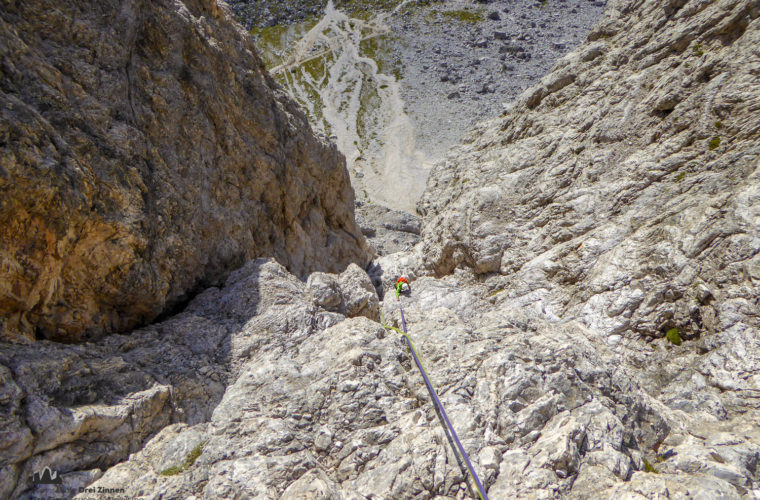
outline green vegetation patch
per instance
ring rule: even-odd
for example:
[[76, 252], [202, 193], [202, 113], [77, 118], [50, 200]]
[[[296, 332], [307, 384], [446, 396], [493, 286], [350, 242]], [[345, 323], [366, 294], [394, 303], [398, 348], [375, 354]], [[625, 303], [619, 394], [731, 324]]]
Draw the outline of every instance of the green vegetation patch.
[[714, 150], [718, 148], [720, 145], [720, 138], [716, 136], [710, 141], [708, 145], [710, 150]]
[[682, 340], [679, 334], [679, 332], [677, 328], [672, 328], [666, 331], [666, 338], [673, 344], [677, 346], [679, 346], [682, 344]]
[[347, 13], [354, 17], [367, 20], [378, 13], [378, 11], [383, 11], [387, 12], [391, 11], [401, 3], [401, 0], [374, 0], [370, 6], [366, 0], [339, 0], [334, 2], [336, 9]]
[[403, 64], [400, 59], [395, 53], [393, 47], [399, 41], [389, 34], [384, 34], [364, 39], [359, 43], [360, 55], [374, 60], [377, 64], [379, 73], [389, 75], [393, 75], [398, 82], [403, 77]]
[[643, 457], [644, 471], [648, 473], [652, 473], [656, 474], [659, 473], [655, 467], [651, 464], [650, 464], [646, 458], [644, 458]]
[[315, 16], [311, 16], [302, 22], [290, 25], [276, 25], [263, 28], [255, 27], [248, 32], [255, 38], [255, 44], [267, 68], [270, 69], [283, 63], [286, 58], [286, 51], [290, 47], [306, 33], [316, 25], [319, 19]]
[[466, 9], [445, 11], [441, 12], [441, 14], [446, 20], [450, 22], [454, 21], [462, 23], [475, 24], [484, 21], [483, 11]]
[[294, 96], [302, 106], [309, 116], [311, 123], [315, 126], [324, 125], [326, 134], [330, 135], [329, 125], [324, 120], [322, 111], [323, 103], [317, 87], [320, 81], [328, 79], [328, 68], [335, 58], [334, 53], [328, 52], [303, 61], [300, 65], [291, 67], [288, 71], [281, 71], [274, 75], [275, 79], [279, 81], [284, 87], [298, 86], [306, 93], [308, 102], [303, 102], [301, 96]]
[[721, 120], [716, 120], [718, 121], [715, 121], [714, 125], [716, 129], [721, 129], [723, 125]]
[[327, 53], [320, 56], [309, 59], [302, 63], [302, 69], [312, 77], [315, 81], [319, 81], [323, 78], [327, 78], [327, 63], [331, 62], [335, 59], [332, 53]]
[[704, 55], [704, 51], [701, 43], [698, 43], [694, 45], [694, 54], [699, 57], [703, 56]]
[[676, 181], [680, 182], [681, 181], [686, 177], [686, 172], [681, 172], [677, 175], [676, 180]]
[[206, 443], [205, 441], [195, 446], [188, 454], [184, 461], [182, 465], [170, 467], [159, 473], [160, 475], [167, 476], [173, 476], [181, 473], [190, 468], [200, 456], [202, 454], [202, 450]]

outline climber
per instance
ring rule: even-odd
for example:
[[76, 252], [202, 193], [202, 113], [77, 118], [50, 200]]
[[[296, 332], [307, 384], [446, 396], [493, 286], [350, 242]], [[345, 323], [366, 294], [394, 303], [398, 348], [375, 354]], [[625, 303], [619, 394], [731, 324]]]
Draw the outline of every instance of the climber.
[[409, 293], [410, 289], [408, 281], [404, 275], [398, 278], [395, 284], [396, 293], [396, 297], [398, 300], [401, 293]]

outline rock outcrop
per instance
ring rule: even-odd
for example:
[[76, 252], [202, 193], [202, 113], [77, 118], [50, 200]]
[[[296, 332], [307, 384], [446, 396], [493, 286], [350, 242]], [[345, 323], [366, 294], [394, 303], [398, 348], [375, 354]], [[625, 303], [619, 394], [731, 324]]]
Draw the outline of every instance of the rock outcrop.
[[[314, 272], [324, 280], [338, 283], [339, 307], [325, 306], [319, 295], [275, 261], [262, 259], [249, 262], [229, 276], [222, 288], [209, 288], [192, 300], [185, 310], [172, 318], [126, 335], [110, 335], [94, 343], [67, 345], [42, 340], [31, 345], [2, 344], [0, 351], [0, 453], [0, 499], [44, 495], [47, 488], [31, 485], [33, 473], [48, 465], [62, 475], [63, 486], [52, 488], [51, 495], [73, 496], [79, 488], [102, 476], [101, 468], [108, 467], [141, 450], [147, 439], [173, 423], [195, 436], [206, 436], [206, 427], [215, 413], [234, 419], [236, 413], [218, 406], [236, 392], [231, 387], [249, 371], [278, 363], [262, 365], [259, 357], [265, 353], [273, 359], [302, 351], [302, 342], [319, 332], [320, 341], [327, 340], [324, 330], [351, 317], [379, 318], [378, 300], [367, 275], [356, 266], [350, 266], [341, 276]], [[156, 462], [157, 473], [176, 465], [168, 455]], [[238, 404], [257, 404], [257, 395], [240, 393]], [[339, 359], [346, 353], [325, 349]], [[364, 324], [378, 325], [362, 318]], [[184, 447], [169, 453], [180, 454]]]
[[298, 276], [315, 270], [337, 272], [354, 262], [365, 265], [370, 254], [353, 217], [353, 195], [343, 157], [334, 146], [314, 137], [303, 113], [268, 76], [248, 35], [230, 19], [225, 5], [212, 0], [99, 2], [38, 0], [6, 3], [0, 12], [0, 158], [0, 232], [0, 332], [74, 342], [143, 325], [210, 285], [220, 284], [230, 272], [255, 256], [274, 256]]
[[733, 328], [759, 327], [760, 265], [760, 112], [760, 1], [680, 2], [611, 2], [603, 19], [589, 35], [587, 44], [563, 58], [539, 85], [527, 91], [506, 115], [481, 125], [433, 171], [420, 210], [424, 214], [421, 255], [427, 270], [442, 276], [459, 267], [468, 267], [511, 298], [539, 304], [551, 318], [575, 318], [606, 335], [660, 337], [673, 328], [688, 339]]
[[[531, 308], [499, 303], [485, 285], [458, 275], [438, 279], [424, 276], [414, 281], [412, 298], [402, 298], [409, 328], [451, 420], [492, 498], [639, 498], [655, 498], [667, 490], [672, 497], [740, 498], [758, 487], [757, 464], [760, 448], [758, 409], [745, 405], [743, 413], [725, 409], [752, 394], [715, 387], [709, 368], [731, 358], [724, 348], [715, 348], [706, 358], [688, 347], [678, 350], [662, 345], [608, 344], [606, 337], [574, 321], [556, 324]], [[301, 283], [269, 263], [239, 273], [244, 278], [225, 296], [233, 310], [253, 315], [241, 330], [230, 335], [237, 370], [209, 422], [190, 425], [178, 423], [165, 428], [127, 461], [107, 470], [91, 487], [123, 491], [123, 495], [174, 498], [227, 498], [245, 495], [251, 498], [474, 498], [472, 491], [402, 337], [361, 316], [350, 320], [319, 307]], [[268, 308], [240, 307], [259, 286], [273, 302]], [[386, 321], [399, 321], [396, 299], [384, 301]]]
[[356, 220], [367, 239], [379, 256], [411, 250], [418, 241], [421, 229], [421, 222], [419, 217], [399, 210], [390, 209], [381, 205], [370, 203], [358, 203], [356, 210]]

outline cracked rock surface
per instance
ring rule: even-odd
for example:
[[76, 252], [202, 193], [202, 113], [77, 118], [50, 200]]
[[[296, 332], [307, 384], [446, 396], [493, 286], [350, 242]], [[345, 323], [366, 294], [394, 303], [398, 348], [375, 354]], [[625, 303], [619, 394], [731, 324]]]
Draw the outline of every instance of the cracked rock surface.
[[760, 93], [759, 13], [757, 1], [697, 2], [613, 2], [585, 45], [563, 58], [539, 85], [525, 92], [506, 115], [479, 126], [434, 169], [419, 208], [424, 216], [420, 254], [425, 268], [439, 276], [463, 266], [481, 276], [506, 299], [540, 304], [541, 311], [551, 318], [576, 318], [589, 327], [606, 333], [612, 343], [622, 338], [661, 337], [673, 327], [687, 340], [732, 328], [742, 332], [758, 327], [760, 246], [758, 201], [760, 194], [758, 97]]
[[[123, 496], [143, 498], [359, 499], [376, 498], [451, 499], [478, 498], [456, 454], [402, 336], [376, 321], [399, 327], [402, 304], [409, 333], [453, 424], [491, 498], [568, 499], [760, 498], [760, 123], [760, 0], [642, 0], [612, 2], [585, 44], [563, 58], [538, 86], [528, 89], [504, 116], [481, 125], [435, 169], [422, 202], [420, 242], [411, 249], [381, 256], [368, 267], [297, 276], [273, 260], [250, 260], [222, 283], [197, 295], [182, 313], [131, 333], [73, 346], [44, 341], [28, 345], [2, 344], [0, 351], [0, 497], [32, 498], [52, 488], [31, 485], [31, 474], [45, 463], [63, 474], [65, 492], [82, 486], [124, 490]], [[411, 293], [396, 299], [391, 287], [399, 273], [409, 276]]]
[[[127, 335], [111, 335], [95, 343], [65, 345], [43, 340], [31, 345], [2, 344], [0, 352], [0, 374], [4, 383], [0, 398], [0, 428], [3, 472], [0, 482], [0, 497], [24, 498], [42, 495], [45, 487], [30, 488], [32, 474], [47, 465], [56, 469], [64, 479], [64, 490], [72, 496], [80, 484], [83, 471], [89, 473], [89, 483], [102, 474], [101, 470], [140, 450], [147, 439], [172, 423], [171, 429], [187, 429], [192, 443], [185, 448], [166, 438], [163, 430], [155, 439], [169, 448], [153, 463], [158, 473], [176, 465], [177, 456], [207, 440], [205, 430], [216, 414], [230, 416], [235, 404], [258, 404], [243, 393], [250, 388], [244, 385], [235, 396], [231, 390], [237, 380], [254, 368], [262, 368], [257, 356], [266, 351], [272, 358], [264, 364], [273, 368], [279, 355], [297, 352], [305, 339], [353, 316], [379, 318], [378, 300], [368, 275], [354, 265], [340, 275], [314, 273], [336, 283], [344, 305], [339, 313], [324, 305], [312, 289], [273, 260], [251, 261], [231, 274], [222, 288], [209, 288], [195, 298], [181, 314]], [[379, 325], [364, 318], [370, 324], [375, 332]], [[288, 413], [298, 405], [290, 403]]]

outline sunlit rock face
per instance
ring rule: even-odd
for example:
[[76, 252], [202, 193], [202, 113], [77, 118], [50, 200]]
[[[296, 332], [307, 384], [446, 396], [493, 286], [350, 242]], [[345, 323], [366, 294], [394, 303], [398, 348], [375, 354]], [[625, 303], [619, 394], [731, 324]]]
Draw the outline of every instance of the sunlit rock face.
[[248, 35], [229, 18], [225, 5], [209, 0], [162, 4], [135, 2], [12, 2], [1, 9], [2, 49], [0, 207], [2, 222], [0, 245], [0, 329], [7, 336], [41, 337], [71, 342], [112, 332], [123, 332], [147, 322], [209, 285], [220, 283], [231, 270], [256, 256], [274, 256], [298, 276], [314, 270], [339, 271], [353, 261], [365, 265], [368, 258], [367, 247], [353, 217], [354, 198], [342, 155], [333, 146], [314, 136], [303, 114], [267, 75]]
[[440, 276], [464, 267], [481, 276], [493, 275], [513, 295], [542, 301], [548, 314], [558, 318], [577, 317], [590, 327], [615, 335], [662, 337], [672, 327], [687, 337], [727, 329], [741, 320], [758, 327], [759, 204], [760, 114], [756, 113], [760, 94], [758, 2], [620, 2], [612, 3], [583, 46], [562, 59], [540, 84], [526, 91], [503, 117], [481, 124], [434, 169], [419, 208], [424, 215], [421, 253], [426, 269]]

